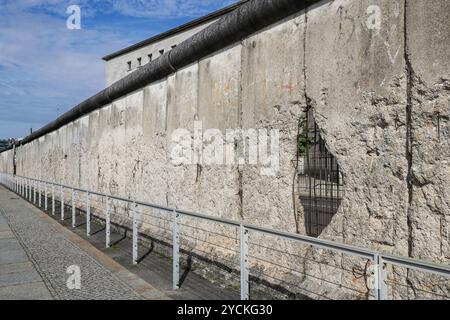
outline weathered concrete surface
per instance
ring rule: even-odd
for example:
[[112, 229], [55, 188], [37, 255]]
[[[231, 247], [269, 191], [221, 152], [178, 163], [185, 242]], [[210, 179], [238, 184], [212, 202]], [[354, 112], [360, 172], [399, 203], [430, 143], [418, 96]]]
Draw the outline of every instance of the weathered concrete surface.
[[[18, 149], [18, 174], [67, 184], [224, 217], [303, 234], [304, 218], [296, 187], [297, 140], [298, 128], [305, 118], [304, 108], [313, 107], [315, 119], [331, 153], [335, 155], [343, 173], [346, 193], [340, 209], [321, 236], [327, 238], [390, 253], [449, 263], [449, 247], [450, 195], [447, 187], [449, 180], [449, 67], [446, 61], [450, 47], [448, 22], [449, 6], [446, 1], [354, 0], [335, 0], [322, 2], [236, 44], [179, 71], [164, 80], [154, 83], [40, 139]], [[265, 245], [252, 249], [262, 258], [277, 261], [279, 266], [252, 261], [252, 273], [283, 278], [269, 281], [285, 286], [284, 280], [315, 292], [318, 296], [365, 298], [369, 292], [365, 277], [366, 261], [360, 261], [318, 250], [313, 250], [274, 239], [253, 236], [253, 243]], [[202, 121], [203, 129], [280, 129], [280, 170], [273, 176], [261, 175], [262, 164], [218, 166], [198, 165], [174, 165], [170, 156], [172, 132], [181, 128], [192, 131], [197, 120]], [[193, 231], [183, 245], [200, 254], [232, 261], [238, 267], [234, 251], [237, 237], [236, 230], [223, 230], [191, 219], [187, 224], [222, 231], [228, 238]], [[142, 227], [152, 234], [170, 240], [169, 215], [162, 218], [147, 217]], [[129, 208], [116, 204], [113, 220], [129, 225]], [[12, 172], [12, 151], [1, 153], [0, 170]], [[401, 285], [412, 286], [411, 274], [394, 270]], [[94, 200], [97, 214], [102, 215], [103, 202]], [[412, 290], [399, 293], [401, 297], [415, 297]], [[282, 266], [296, 269], [296, 274]]]
[[[344, 201], [323, 236], [339, 241], [407, 256], [407, 223], [406, 219], [407, 201], [407, 161], [405, 155], [406, 131], [406, 87], [405, 64], [403, 57], [403, 7], [400, 1], [349, 1], [341, 0], [317, 5], [307, 11], [306, 46], [306, 94], [310, 106], [314, 108], [314, 116], [329, 149], [336, 157], [342, 171], [345, 187]], [[341, 265], [342, 270], [328, 270], [329, 279], [334, 279], [334, 283], [342, 282], [363, 293], [367, 290], [364, 282], [354, 283], [353, 275], [343, 270], [350, 270], [360, 263], [358, 270], [364, 271], [364, 262], [328, 254], [319, 255], [313, 251], [308, 254], [312, 259], [305, 268], [320, 278], [325, 274], [316, 261]], [[368, 7], [377, 4], [381, 15], [378, 19], [379, 25], [374, 29], [368, 28]], [[330, 290], [329, 283], [317, 288], [314, 281], [311, 286], [317, 290]]]
[[294, 212], [292, 191], [294, 178], [296, 174], [297, 138], [299, 122], [305, 117], [303, 110], [306, 104], [304, 100], [304, 72], [304, 39], [305, 17], [302, 12], [277, 25], [262, 31], [247, 39], [243, 43], [241, 119], [241, 125], [243, 129], [268, 129], [275, 128], [279, 130], [279, 142], [280, 146], [279, 159], [279, 170], [273, 175], [262, 175], [263, 166], [259, 160], [258, 165], [243, 165], [240, 169], [241, 174], [243, 217], [247, 220], [264, 226], [296, 232], [296, 222], [298, 211]]
[[[408, 155], [409, 165], [409, 200], [408, 223], [409, 229], [408, 250], [411, 257], [435, 261], [448, 264], [450, 260], [450, 191], [448, 187], [450, 183], [450, 67], [448, 62], [450, 49], [450, 31], [448, 25], [450, 18], [450, 2], [441, 0], [436, 0], [424, 2], [408, 0], [406, 4], [406, 55], [409, 73], [408, 92], [408, 101], [409, 151]], [[450, 293], [450, 283], [428, 278], [422, 274], [415, 272], [409, 272], [407, 280], [417, 296], [424, 297], [431, 288], [445, 296]]]
[[1, 172], [9, 173], [13, 174], [13, 152], [4, 152], [0, 154], [0, 169], [3, 171]]
[[405, 64], [403, 58], [403, 11], [400, 1], [377, 1], [382, 13], [382, 22], [379, 30], [369, 30], [365, 24], [367, 17], [366, 10], [374, 1], [335, 1], [327, 5], [319, 6], [308, 11], [307, 17], [308, 21], [306, 49], [307, 64], [306, 71], [306, 94], [314, 107], [315, 117], [332, 153], [336, 156], [343, 172], [346, 192], [344, 204], [329, 228], [328, 233], [344, 241], [385, 250], [394, 250], [398, 253], [406, 253], [406, 200], [407, 189], [406, 185], [407, 165], [405, 153], [406, 129], [400, 124], [406, 120], [406, 95]]
[[448, 62], [450, 49], [450, 31], [447, 26], [450, 19], [450, 2], [435, 0], [426, 2], [418, 1], [407, 1], [407, 55], [411, 73], [409, 93], [410, 97], [411, 157], [411, 180], [410, 189], [411, 195], [410, 220], [410, 253], [413, 257], [429, 259], [437, 259], [443, 262], [449, 262], [450, 256], [450, 237], [449, 233], [450, 213], [450, 131], [449, 119], [450, 115], [450, 67]]

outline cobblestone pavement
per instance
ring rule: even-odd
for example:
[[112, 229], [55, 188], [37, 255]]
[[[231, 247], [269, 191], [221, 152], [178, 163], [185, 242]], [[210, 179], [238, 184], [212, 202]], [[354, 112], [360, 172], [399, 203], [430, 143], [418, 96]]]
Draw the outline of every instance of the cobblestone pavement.
[[[57, 230], [46, 220], [38, 217], [31, 206], [12, 193], [0, 186], [0, 212], [6, 219], [12, 231], [23, 249], [26, 253], [40, 276], [54, 299], [67, 300], [100, 300], [134, 300], [143, 298], [131, 286], [113, 272], [102, 265], [86, 252], [67, 239], [65, 235]], [[67, 281], [70, 275], [66, 269], [71, 266], [79, 266], [81, 271], [81, 290], [68, 290]]]

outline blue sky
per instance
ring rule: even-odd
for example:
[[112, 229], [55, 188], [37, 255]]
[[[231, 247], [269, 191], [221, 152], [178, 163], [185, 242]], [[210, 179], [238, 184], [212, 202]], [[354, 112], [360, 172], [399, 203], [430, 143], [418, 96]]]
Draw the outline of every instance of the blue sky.
[[[52, 0], [0, 0], [0, 138], [23, 137], [27, 135], [31, 127], [36, 130], [85, 99], [104, 88], [105, 84], [105, 76], [103, 56], [235, 2], [236, 0]], [[70, 30], [66, 28], [67, 7], [72, 4], [80, 5], [81, 11], [81, 30]]]

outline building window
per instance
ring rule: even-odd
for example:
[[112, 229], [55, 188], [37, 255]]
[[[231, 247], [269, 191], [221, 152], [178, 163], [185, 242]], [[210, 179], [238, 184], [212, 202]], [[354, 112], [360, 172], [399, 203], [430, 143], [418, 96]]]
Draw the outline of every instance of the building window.
[[132, 62], [130, 61], [127, 62], [128, 70], [129, 71], [133, 70], [132, 69]]
[[159, 51], [161, 56], [162, 55], [163, 55], [165, 51], [164, 49], [163, 49]]
[[152, 54], [148, 54], [148, 59], [150, 63], [152, 60]]
[[309, 236], [318, 237], [331, 222], [333, 217], [337, 212], [342, 202], [344, 191], [343, 177], [338, 163], [334, 155], [330, 153], [315, 121], [313, 114], [313, 109], [309, 108], [306, 115], [306, 120], [298, 141], [299, 154], [303, 159], [303, 166], [299, 167], [298, 180], [298, 184], [300, 201], [304, 210], [305, 227], [306, 232]]
[[172, 45], [171, 48], [174, 49], [178, 46], [175, 44], [176, 45]]
[[142, 65], [142, 58], [138, 58], [137, 60], [138, 64], [138, 67], [141, 67]]

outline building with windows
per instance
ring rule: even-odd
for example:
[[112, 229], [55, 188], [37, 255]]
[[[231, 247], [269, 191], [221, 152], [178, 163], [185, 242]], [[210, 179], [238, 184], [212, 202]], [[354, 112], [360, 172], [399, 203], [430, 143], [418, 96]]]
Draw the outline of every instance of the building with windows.
[[199, 18], [155, 36], [123, 49], [103, 57], [103, 59], [106, 63], [106, 87], [110, 85], [126, 76], [130, 73], [135, 71], [147, 63], [156, 59], [165, 53], [173, 49], [180, 43], [188, 39], [192, 36], [215, 22], [222, 17], [231, 12], [249, 0], [244, 0]]

